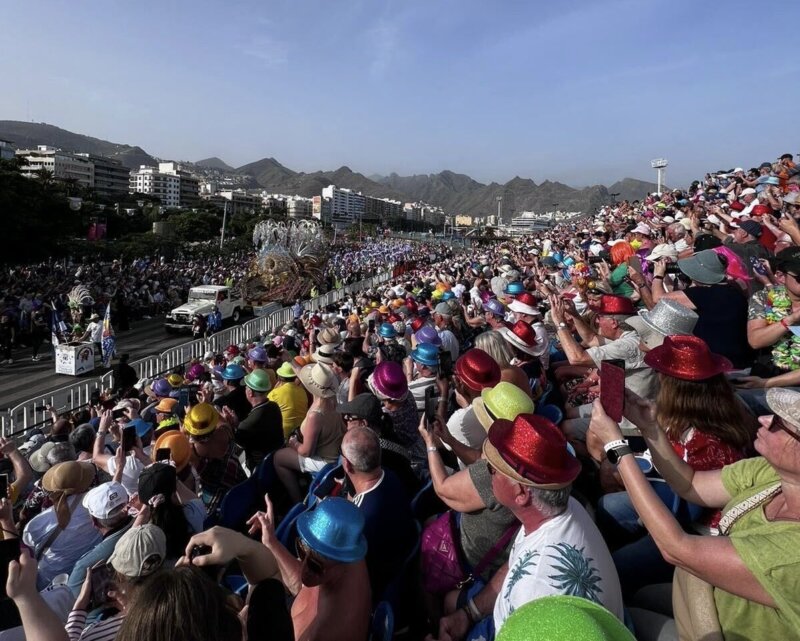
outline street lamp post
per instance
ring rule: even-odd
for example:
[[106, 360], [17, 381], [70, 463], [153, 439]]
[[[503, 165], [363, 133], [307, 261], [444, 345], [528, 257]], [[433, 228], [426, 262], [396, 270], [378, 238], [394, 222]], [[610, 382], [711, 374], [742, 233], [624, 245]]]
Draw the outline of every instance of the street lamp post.
[[668, 166], [668, 159], [659, 158], [651, 161], [651, 167], [657, 170], [657, 192], [659, 196], [661, 195], [664, 175], [666, 167]]
[[501, 195], [496, 197], [497, 203], [498, 204], [497, 223], [499, 226], [502, 222], [502, 204], [503, 196]]

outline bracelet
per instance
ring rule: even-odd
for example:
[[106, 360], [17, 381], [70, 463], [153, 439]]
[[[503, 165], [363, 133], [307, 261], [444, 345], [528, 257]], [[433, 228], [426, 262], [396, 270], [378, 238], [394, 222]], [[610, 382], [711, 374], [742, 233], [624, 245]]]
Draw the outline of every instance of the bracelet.
[[469, 620], [470, 624], [475, 624], [476, 620], [474, 619], [470, 610], [467, 606], [462, 606], [461, 610], [465, 613]]
[[664, 276], [659, 276], [657, 275], [653, 277], [653, 280], [659, 279], [662, 280], [664, 279]]
[[783, 326], [784, 330], [789, 330], [790, 328], [787, 322], [785, 317], [780, 320], [780, 324]]
[[615, 440], [608, 443], [603, 446], [604, 451], [607, 453], [612, 449], [616, 447], [623, 446], [627, 445], [627, 441], [623, 439]]
[[427, 452], [438, 452], [438, 448], [434, 446], [429, 446], [425, 449], [427, 449]]

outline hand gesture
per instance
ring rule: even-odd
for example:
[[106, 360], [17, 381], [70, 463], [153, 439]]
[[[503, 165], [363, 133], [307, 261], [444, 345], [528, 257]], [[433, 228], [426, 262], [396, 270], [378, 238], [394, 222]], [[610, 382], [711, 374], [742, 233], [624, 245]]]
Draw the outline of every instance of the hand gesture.
[[17, 450], [15, 443], [10, 439], [4, 437], [0, 437], [0, 453], [7, 457]]
[[625, 388], [625, 399], [623, 411], [623, 416], [639, 428], [643, 435], [646, 436], [655, 434], [659, 428], [657, 418], [656, 406], [655, 402], [642, 398], [635, 393]]
[[6, 594], [18, 604], [20, 601], [38, 594], [36, 587], [36, 582], [38, 570], [38, 565], [36, 560], [32, 556], [29, 551], [23, 549], [18, 560], [13, 560], [9, 563], [8, 574], [8, 578], [6, 584]]
[[[465, 611], [461, 607], [454, 612], [440, 619], [439, 628], [438, 641], [460, 641], [465, 638], [470, 628], [470, 622]], [[432, 635], [427, 635], [425, 641], [436, 641]]]
[[554, 295], [549, 296], [549, 300], [551, 307], [550, 313], [553, 320], [557, 325], [563, 322], [565, 317], [563, 301], [561, 298]]
[[225, 423], [227, 423], [230, 427], [234, 429], [238, 427], [239, 421], [238, 417], [232, 409], [228, 406], [223, 406], [220, 413]]
[[609, 266], [607, 262], [604, 260], [599, 263], [597, 263], [596, 267], [598, 271], [602, 278], [602, 279], [606, 280], [610, 277], [611, 271]]
[[439, 447], [440, 443], [433, 431], [428, 429], [428, 420], [423, 412], [418, 426], [418, 430], [427, 448], [428, 447]]
[[103, 411], [100, 418], [99, 429], [102, 431], [108, 431], [114, 422], [111, 408]]
[[247, 533], [251, 536], [260, 530], [262, 543], [265, 547], [270, 548], [277, 540], [275, 534], [275, 527], [273, 506], [267, 493], [264, 497], [265, 501], [266, 511], [258, 511], [246, 522], [250, 527]]
[[607, 415], [599, 399], [596, 399], [593, 403], [591, 418], [589, 429], [604, 445], [613, 441], [622, 439], [622, 434], [618, 424]]
[[743, 389], [761, 389], [766, 387], [767, 379], [755, 376], [744, 376], [730, 382], [732, 382], [736, 388]]
[[73, 609], [80, 610], [88, 610], [90, 604], [92, 593], [92, 568], [86, 568], [86, 574], [79, 594], [74, 604]]
[[13, 517], [13, 513], [11, 501], [7, 498], [2, 498], [0, 501], [0, 523], [12, 521]]
[[[217, 526], [195, 535], [189, 541], [185, 550], [184, 564], [188, 563], [200, 567], [211, 565], [223, 565], [238, 557], [245, 551], [249, 541], [244, 535], [226, 528]], [[212, 550], [208, 553], [191, 559], [192, 550], [198, 546], [206, 546]]]
[[788, 234], [793, 237], [800, 232], [800, 228], [797, 222], [792, 215], [782, 215], [778, 223], [779, 228], [784, 232]]
[[666, 260], [662, 258], [655, 261], [654, 264], [654, 270], [653, 268], [654, 277], [658, 277], [663, 278], [666, 273]]

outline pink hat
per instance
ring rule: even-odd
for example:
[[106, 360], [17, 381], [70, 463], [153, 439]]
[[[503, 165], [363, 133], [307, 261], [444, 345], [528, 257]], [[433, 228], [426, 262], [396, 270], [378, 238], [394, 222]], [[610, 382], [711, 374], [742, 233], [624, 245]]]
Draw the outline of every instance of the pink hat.
[[399, 363], [392, 361], [383, 361], [376, 366], [372, 374], [368, 377], [367, 382], [368, 386], [374, 395], [383, 400], [392, 400], [399, 401], [404, 399], [408, 393], [408, 384], [402, 367]]

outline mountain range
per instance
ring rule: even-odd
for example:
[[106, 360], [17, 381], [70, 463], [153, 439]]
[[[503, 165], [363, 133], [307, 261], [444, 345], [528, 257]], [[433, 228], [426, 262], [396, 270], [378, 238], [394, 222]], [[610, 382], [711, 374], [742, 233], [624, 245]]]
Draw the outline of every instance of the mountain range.
[[[436, 174], [401, 176], [395, 174], [366, 176], [345, 166], [332, 171], [296, 172], [284, 166], [274, 158], [265, 158], [234, 169], [217, 156], [193, 162], [178, 161], [202, 177], [227, 178], [239, 185], [250, 188], [262, 188], [271, 192], [311, 196], [320, 195], [322, 188], [332, 184], [371, 196], [395, 199], [402, 202], [419, 201], [442, 207], [447, 213], [485, 215], [497, 212], [499, 203], [505, 220], [524, 211], [544, 212], [555, 210], [591, 212], [603, 205], [613, 203], [615, 193], [618, 199], [640, 199], [657, 188], [654, 183], [626, 178], [609, 186], [595, 185], [578, 189], [559, 182], [546, 180], [538, 184], [529, 178], [516, 177], [503, 184], [494, 182], [483, 184], [466, 175], [445, 170]], [[0, 120], [0, 139], [11, 141], [19, 148], [29, 148], [44, 144], [70, 151], [94, 153], [116, 159], [129, 168], [157, 164], [159, 160], [137, 146], [115, 143], [71, 132], [49, 124]]]

